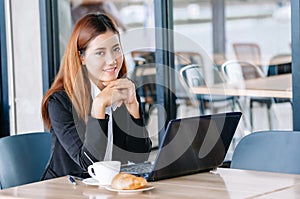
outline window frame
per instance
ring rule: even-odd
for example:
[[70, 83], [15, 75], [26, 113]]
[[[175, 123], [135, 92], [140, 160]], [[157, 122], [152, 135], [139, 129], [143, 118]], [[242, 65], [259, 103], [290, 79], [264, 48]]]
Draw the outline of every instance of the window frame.
[[300, 131], [300, 122], [299, 124], [300, 118], [300, 91], [299, 93], [300, 87], [300, 56], [299, 58], [300, 50], [300, 4], [299, 0], [291, 0], [291, 31], [292, 37], [291, 35], [292, 41], [291, 43], [292, 47], [292, 86], [293, 96], [292, 101], [298, 103], [293, 103], [293, 130], [296, 131]]
[[40, 16], [41, 45], [42, 67], [43, 91], [44, 94], [50, 87], [55, 78], [55, 77], [58, 72], [60, 64], [59, 38], [58, 12], [58, 4], [57, 0], [39, 0]]
[[1, 56], [0, 63], [0, 73], [1, 77], [0, 86], [0, 137], [9, 136], [10, 134], [10, 127], [9, 108], [9, 104], [8, 83], [8, 74], [7, 53], [6, 40], [6, 36], [5, 9], [5, 5], [4, 0], [0, 0], [0, 52]]

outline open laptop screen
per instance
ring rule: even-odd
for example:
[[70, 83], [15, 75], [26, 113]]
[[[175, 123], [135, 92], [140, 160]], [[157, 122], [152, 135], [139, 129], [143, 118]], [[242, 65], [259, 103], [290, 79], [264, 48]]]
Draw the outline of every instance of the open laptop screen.
[[170, 121], [160, 148], [154, 163], [154, 170], [147, 180], [156, 180], [205, 171], [211, 170], [222, 164], [238, 124], [241, 116], [241, 112], [231, 112], [229, 113], [201, 116], [179, 119]]

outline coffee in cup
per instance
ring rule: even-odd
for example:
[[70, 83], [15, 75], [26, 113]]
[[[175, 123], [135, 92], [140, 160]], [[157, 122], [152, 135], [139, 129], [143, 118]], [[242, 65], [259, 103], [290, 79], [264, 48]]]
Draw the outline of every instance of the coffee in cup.
[[112, 180], [116, 174], [117, 175], [120, 171], [121, 163], [120, 161], [102, 161], [100, 162], [96, 162], [89, 166], [88, 168], [88, 172], [90, 176], [98, 181], [100, 186], [101, 185], [103, 186], [106, 185], [110, 185]]

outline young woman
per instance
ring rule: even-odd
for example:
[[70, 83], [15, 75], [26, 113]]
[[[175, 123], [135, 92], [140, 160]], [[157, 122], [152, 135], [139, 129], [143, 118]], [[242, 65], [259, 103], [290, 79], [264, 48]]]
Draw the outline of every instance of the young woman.
[[42, 116], [44, 121], [45, 127], [49, 129], [52, 134], [52, 150], [50, 160], [45, 172], [43, 179], [47, 179], [61, 176], [69, 174], [74, 175], [79, 175], [85, 172], [87, 168], [92, 162], [106, 160], [118, 160], [124, 163], [128, 161], [137, 162], [142, 162], [148, 159], [149, 153], [151, 149], [151, 141], [145, 128], [139, 98], [136, 93], [134, 83], [125, 77], [127, 71], [120, 41], [120, 36], [117, 28], [115, 24], [110, 18], [103, 14], [88, 14], [82, 18], [76, 23], [66, 50], [57, 76], [51, 87], [45, 95], [42, 102]]

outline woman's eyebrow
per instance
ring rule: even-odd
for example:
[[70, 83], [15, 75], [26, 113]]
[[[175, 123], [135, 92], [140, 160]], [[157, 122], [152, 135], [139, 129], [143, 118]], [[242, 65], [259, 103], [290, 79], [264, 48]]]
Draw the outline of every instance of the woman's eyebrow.
[[114, 45], [113, 44], [113, 48], [121, 45], [118, 43]]
[[[94, 50], [106, 50], [108, 48], [104, 47], [99, 47]], [[111, 47], [113, 48], [121, 45], [118, 43], [115, 44]]]
[[103, 47], [99, 47], [99, 48], [94, 49], [96, 50], [105, 50], [107, 48]]

